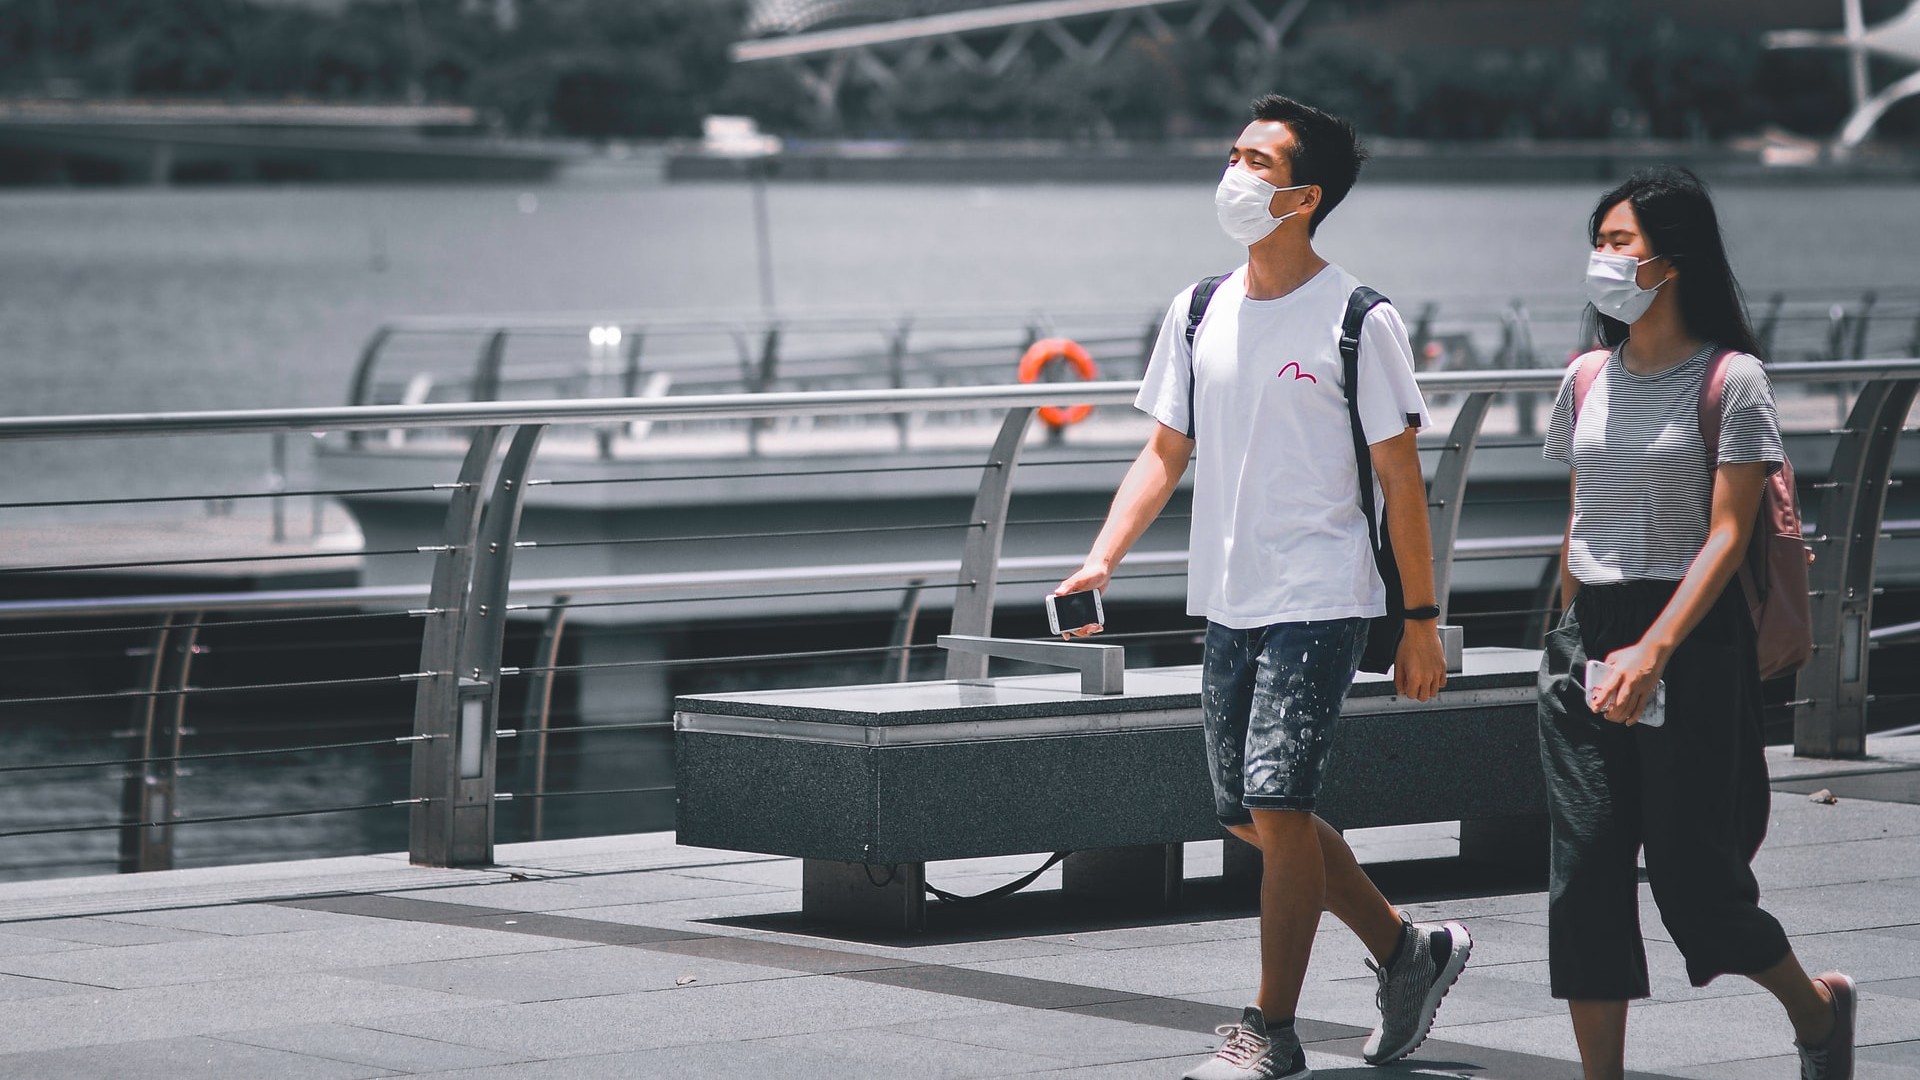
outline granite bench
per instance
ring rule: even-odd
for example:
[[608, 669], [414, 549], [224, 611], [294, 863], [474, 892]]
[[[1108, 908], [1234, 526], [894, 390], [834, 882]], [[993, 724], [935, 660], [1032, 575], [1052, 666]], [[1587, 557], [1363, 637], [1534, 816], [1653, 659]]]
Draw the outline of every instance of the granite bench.
[[[1069, 893], [1163, 904], [1178, 903], [1184, 842], [1220, 838], [1199, 731], [1199, 669], [1181, 667], [1127, 670], [1121, 694], [1086, 693], [1076, 675], [1057, 674], [688, 696], [677, 699], [674, 723], [678, 842], [684, 844], [802, 858], [804, 914], [809, 918], [913, 929], [923, 926], [927, 861], [1065, 851], [1063, 886]], [[1447, 689], [1427, 704], [1396, 697], [1386, 677], [1361, 674], [1349, 696], [1330, 759], [1319, 813], [1338, 829], [1460, 820], [1463, 856], [1544, 866], [1546, 843], [1544, 796], [1535, 725], [1537, 650], [1469, 649]], [[1230, 841], [1229, 872], [1243, 871], [1253, 848]]]

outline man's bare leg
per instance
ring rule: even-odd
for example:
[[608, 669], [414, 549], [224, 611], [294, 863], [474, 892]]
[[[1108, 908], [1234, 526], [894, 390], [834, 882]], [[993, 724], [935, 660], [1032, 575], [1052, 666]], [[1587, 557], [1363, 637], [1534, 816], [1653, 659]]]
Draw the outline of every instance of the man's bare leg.
[[1314, 815], [1303, 811], [1253, 810], [1254, 826], [1263, 858], [1260, 911], [1261, 981], [1256, 1004], [1271, 1021], [1294, 1018], [1320, 915], [1326, 899], [1326, 879]]
[[[1385, 964], [1398, 946], [1402, 928], [1401, 914], [1379, 891], [1357, 862], [1349, 846], [1340, 833], [1315, 815], [1303, 814], [1314, 823], [1319, 857], [1323, 873], [1323, 909], [1331, 913], [1356, 934], [1378, 963]], [[1273, 865], [1254, 825], [1231, 826], [1235, 836], [1263, 851], [1263, 867]], [[1263, 869], [1263, 918], [1265, 910], [1265, 873]]]

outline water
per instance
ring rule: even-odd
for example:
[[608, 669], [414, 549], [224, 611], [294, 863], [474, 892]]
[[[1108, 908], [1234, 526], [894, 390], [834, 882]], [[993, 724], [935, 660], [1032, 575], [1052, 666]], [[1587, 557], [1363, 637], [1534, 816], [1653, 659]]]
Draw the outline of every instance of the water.
[[[0, 414], [325, 405], [342, 403], [357, 350], [382, 320], [410, 314], [757, 308], [757, 278], [750, 194], [743, 185], [708, 184], [617, 190], [586, 187], [353, 187], [0, 193]], [[776, 296], [780, 308], [1123, 304], [1154, 311], [1186, 283], [1236, 263], [1236, 250], [1217, 230], [1205, 185], [898, 186], [779, 184], [768, 191]], [[1598, 186], [1361, 185], [1321, 230], [1322, 251], [1406, 306], [1418, 300], [1497, 302], [1516, 294], [1574, 304], [1584, 261], [1584, 221]], [[1728, 187], [1719, 197], [1736, 267], [1750, 291], [1920, 283], [1920, 186]], [[257, 488], [265, 471], [265, 439], [199, 444], [0, 445], [0, 464], [14, 498], [49, 498], [75, 484], [100, 495], [202, 490], [211, 482]]]
[[[15, 415], [340, 404], [360, 345], [381, 321], [410, 314], [757, 308], [752, 202], [743, 185], [692, 185], [632, 190], [574, 187], [289, 188], [0, 193], [0, 413]], [[1237, 252], [1214, 225], [1208, 186], [881, 186], [780, 184], [769, 191], [775, 285], [780, 308], [1127, 305], [1150, 313], [1190, 281], [1235, 264]], [[1543, 305], [1573, 306], [1585, 257], [1584, 221], [1598, 186], [1379, 185], [1360, 188], [1321, 231], [1321, 250], [1406, 306], [1428, 299], [1486, 307], [1518, 294]], [[1719, 197], [1736, 267], [1751, 292], [1920, 285], [1920, 187], [1727, 188]], [[0, 444], [0, 501], [260, 489], [267, 466], [266, 438]], [[347, 749], [265, 763], [200, 763], [182, 788], [182, 811], [211, 816], [257, 807], [349, 805], [403, 794], [405, 752]], [[316, 699], [290, 710], [283, 699], [196, 701], [189, 752], [362, 739], [403, 731], [410, 689], [373, 700]], [[404, 845], [404, 810], [180, 831], [184, 862], [286, 857]], [[114, 756], [126, 706], [84, 710], [8, 709], [2, 764]], [[13, 775], [0, 785], [0, 829], [114, 817], [119, 796], [115, 769], [78, 776]], [[0, 695], [58, 692], [69, 676], [113, 689], [130, 684], [137, 634], [75, 642], [62, 659], [23, 663], [15, 642], [0, 638]], [[262, 681], [335, 670], [315, 659], [342, 644], [322, 633], [248, 655], [246, 633], [226, 631], [195, 680]], [[0, 843], [0, 876], [101, 870], [112, 857], [114, 833]], [[613, 829], [626, 823], [581, 808], [568, 828]], [[404, 640], [378, 666], [411, 663]]]

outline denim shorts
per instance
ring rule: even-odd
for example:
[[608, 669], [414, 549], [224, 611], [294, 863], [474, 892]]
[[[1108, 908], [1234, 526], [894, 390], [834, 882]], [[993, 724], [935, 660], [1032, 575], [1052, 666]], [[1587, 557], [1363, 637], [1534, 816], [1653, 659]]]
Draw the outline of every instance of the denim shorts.
[[1365, 644], [1367, 619], [1348, 619], [1284, 623], [1240, 631], [1209, 622], [1203, 658], [1202, 712], [1218, 818], [1225, 826], [1251, 823], [1251, 809], [1314, 810], [1334, 728]]

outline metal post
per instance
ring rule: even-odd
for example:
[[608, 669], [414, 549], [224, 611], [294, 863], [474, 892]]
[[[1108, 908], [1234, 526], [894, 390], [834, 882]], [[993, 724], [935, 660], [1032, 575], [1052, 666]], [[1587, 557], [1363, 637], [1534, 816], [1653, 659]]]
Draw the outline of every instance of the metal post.
[[1863, 757], [1869, 698], [1866, 691], [1875, 559], [1892, 458], [1904, 418], [1920, 388], [1920, 379], [1872, 381], [1862, 390], [1839, 437], [1816, 524], [1820, 534], [1813, 538], [1817, 558], [1812, 568], [1814, 658], [1800, 676], [1797, 697], [1804, 703], [1795, 723], [1796, 756]]
[[[962, 555], [950, 632], [957, 635], [991, 636], [995, 588], [1013, 477], [1034, 411], [1033, 407], [1010, 408], [991, 449], [969, 517], [968, 537]], [[979, 654], [948, 652], [946, 675], [948, 679], [978, 679], [986, 677], [989, 657]]]
[[901, 604], [896, 614], [890, 647], [891, 662], [885, 665], [896, 667], [891, 679], [896, 682], [907, 682], [909, 677], [912, 640], [921, 603], [924, 581], [916, 580], [908, 586], [903, 595]]
[[770, 220], [767, 202], [767, 179], [773, 167], [771, 159], [763, 156], [747, 160], [746, 165], [752, 188], [761, 307], [764, 313], [771, 314], [775, 306], [773, 269], [770, 236]]
[[[620, 382], [620, 397], [631, 398], [637, 396], [639, 392], [644, 333], [636, 329], [630, 332], [623, 330], [626, 346]], [[625, 424], [618, 421], [600, 428], [596, 433], [600, 460], [611, 460], [613, 456], [613, 442]]]
[[[393, 332], [391, 327], [383, 325], [375, 331], [364, 346], [355, 366], [348, 403], [355, 406], [371, 404], [372, 376], [377, 359]], [[347, 434], [349, 445], [357, 448], [363, 443], [365, 432], [356, 430]]]
[[152, 631], [141, 686], [147, 693], [135, 707], [134, 722], [138, 741], [138, 769], [130, 769], [123, 780], [123, 815], [129, 826], [120, 833], [120, 872], [140, 872], [169, 869], [173, 866], [172, 826], [166, 823], [176, 816], [178, 761], [154, 758], [177, 758], [181, 751], [186, 697], [179, 693], [162, 696], [162, 692], [186, 689], [202, 613], [171, 613]]
[[[524, 718], [521, 725], [522, 787], [531, 790], [535, 796], [531, 813], [531, 840], [543, 839], [544, 809], [551, 700], [555, 674], [551, 669], [557, 664], [570, 596], [562, 594], [554, 597], [535, 651], [532, 674], [528, 686]], [[526, 750], [526, 732], [532, 732], [533, 746], [531, 754]]]
[[[904, 319], [888, 340], [888, 362], [890, 385], [896, 389], [904, 388], [906, 380], [906, 361], [908, 345], [912, 325], [910, 319]], [[898, 439], [898, 448], [906, 450], [908, 438], [909, 414], [904, 412], [892, 413]]]
[[482, 504], [482, 486], [503, 429], [496, 426], [475, 429], [448, 505], [440, 550], [435, 563], [419, 667], [423, 674], [416, 697], [414, 735], [422, 740], [414, 744], [409, 797], [427, 800], [412, 805], [409, 841], [410, 861], [419, 865], [453, 866], [453, 808], [459, 785], [455, 741], [459, 718], [459, 665], [464, 613]]
[[497, 781], [497, 745], [499, 685], [507, 597], [528, 469], [546, 426], [525, 424], [517, 429], [499, 468], [479, 524], [472, 562], [472, 584], [466, 596], [458, 664], [459, 692], [453, 744], [455, 766], [446, 778], [453, 792], [448, 865], [487, 865], [492, 862]]
[[507, 329], [500, 329], [490, 334], [481, 352], [476, 368], [472, 386], [471, 399], [477, 402], [498, 400], [500, 392], [500, 379], [508, 333]]
[[[275, 432], [271, 438], [269, 486], [273, 492], [285, 492], [287, 485], [288, 453], [287, 432]], [[271, 501], [272, 533], [273, 543], [284, 543], [287, 539], [285, 495], [277, 494]]]
[[1467, 485], [1469, 469], [1486, 412], [1494, 397], [1491, 392], [1470, 393], [1462, 403], [1437, 463], [1428, 498], [1436, 596], [1441, 611], [1440, 622], [1446, 624], [1450, 605], [1451, 574], [1462, 503]]

